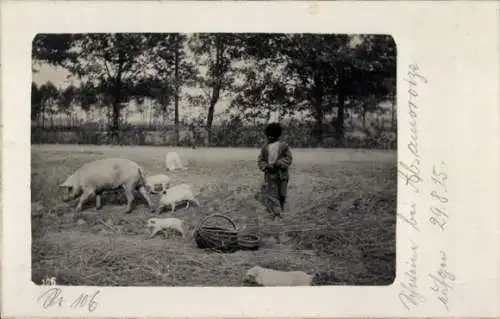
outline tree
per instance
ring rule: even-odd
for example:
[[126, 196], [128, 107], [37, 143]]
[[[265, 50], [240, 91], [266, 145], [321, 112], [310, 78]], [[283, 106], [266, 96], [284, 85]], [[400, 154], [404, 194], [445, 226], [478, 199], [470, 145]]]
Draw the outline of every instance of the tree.
[[[282, 66], [281, 74], [276, 77], [269, 77], [263, 85], [272, 90], [263, 98], [273, 103], [280, 104], [280, 108], [287, 111], [282, 113], [290, 113], [307, 109], [315, 120], [315, 135], [319, 144], [323, 140], [323, 122], [326, 113], [332, 109], [333, 101], [337, 100], [338, 93], [346, 81], [338, 81], [344, 74], [345, 48], [349, 41], [349, 37], [341, 35], [305, 34], [258, 34], [248, 36], [244, 40], [244, 54], [258, 60], [264, 59], [270, 63], [275, 63]], [[254, 90], [254, 94], [261, 94], [262, 89]], [[257, 100], [263, 100], [261, 95]], [[247, 94], [247, 99], [251, 98]]]
[[[240, 38], [245, 56], [268, 63], [276, 63], [283, 66], [280, 77], [270, 77], [237, 95], [238, 104], [255, 104], [267, 100], [284, 108], [290, 113], [307, 109], [315, 121], [314, 134], [319, 145], [323, 142], [323, 124], [325, 115], [337, 111], [333, 123], [338, 140], [343, 142], [345, 107], [357, 103], [349, 103], [369, 97], [385, 98], [390, 92], [395, 90], [395, 44], [390, 36], [361, 36], [313, 34], [255, 34]], [[270, 91], [263, 95], [266, 90]]]
[[44, 119], [43, 115], [47, 112], [54, 112], [54, 106], [58, 99], [60, 94], [59, 90], [55, 87], [53, 83], [50, 81], [38, 87], [36, 83], [32, 82], [31, 99], [31, 119], [36, 120], [41, 114], [42, 118], [42, 126], [44, 126]]
[[180, 85], [180, 71], [179, 73], [181, 54], [181, 42], [180, 35], [176, 34], [174, 36], [174, 84], [175, 88], [174, 101], [174, 114], [175, 136], [175, 146], [178, 146], [179, 142], [179, 105], [180, 95], [179, 91]]
[[174, 99], [174, 110], [175, 142], [177, 146], [179, 142], [179, 127], [180, 123], [179, 112], [179, 105], [182, 98], [180, 89], [188, 80], [194, 76], [194, 67], [192, 63], [188, 61], [186, 54], [185, 45], [187, 38], [186, 34], [172, 33], [167, 34], [147, 34], [148, 47], [150, 47], [148, 58], [153, 69], [155, 70], [154, 75], [150, 76], [149, 83], [154, 82], [157, 89], [156, 94], [152, 94], [153, 98], [158, 101], [162, 108], [163, 118], [163, 122], [166, 123], [167, 108], [171, 101], [172, 95]]
[[72, 107], [75, 102], [77, 98], [78, 93], [78, 89], [72, 84], [68, 86], [65, 89], [60, 92], [59, 101], [59, 109], [65, 112], [68, 113], [71, 111]]
[[396, 94], [396, 46], [392, 37], [387, 35], [362, 35], [360, 43], [357, 45], [352, 63], [352, 74], [351, 85], [349, 93], [351, 99], [358, 101], [362, 105], [360, 112], [363, 118], [363, 127], [366, 127], [365, 119], [366, 113], [376, 111], [380, 103], [384, 101], [390, 101], [392, 105], [392, 124], [394, 129], [395, 115], [394, 109]]
[[[144, 68], [143, 53], [146, 48], [144, 35], [140, 34], [88, 34], [82, 35], [75, 39], [73, 43], [77, 57], [73, 59], [69, 58], [62, 63], [70, 72], [78, 77], [82, 83], [80, 90], [80, 101], [84, 106], [89, 106], [89, 102], [101, 101], [100, 104], [110, 109], [109, 127], [113, 138], [117, 138], [120, 125], [120, 117], [121, 111], [129, 101], [134, 99], [140, 103], [146, 93], [141, 84]], [[89, 101], [89, 94], [96, 94], [96, 99]]]
[[31, 119], [32, 121], [36, 120], [41, 109], [42, 108], [41, 103], [42, 105], [41, 99], [41, 95], [39, 91], [38, 85], [34, 82], [32, 82], [31, 89]]
[[76, 62], [77, 54], [74, 49], [74, 43], [79, 39], [81, 35], [65, 34], [38, 34], [33, 38], [32, 49], [32, 57], [34, 61], [43, 62], [55, 66], [63, 66], [68, 62]]
[[252, 119], [259, 118], [269, 121], [272, 112], [277, 112], [282, 116], [293, 113], [294, 109], [287, 98], [291, 86], [282, 81], [281, 74], [279, 66], [267, 59], [260, 60], [252, 61], [249, 65], [238, 69], [241, 74], [241, 83], [235, 87], [235, 91], [238, 92], [232, 102], [230, 107], [235, 109], [247, 119], [252, 118]]
[[200, 67], [197, 75], [195, 79], [196, 84], [202, 93], [196, 94], [189, 96], [190, 103], [200, 106], [207, 106], [206, 125], [205, 123], [206, 137], [205, 143], [208, 147], [212, 141], [212, 127], [216, 105], [225, 93], [230, 92], [234, 79], [234, 73], [232, 69], [233, 58], [237, 57], [238, 47], [235, 43], [235, 36], [231, 34], [217, 33], [212, 34], [196, 34], [190, 37], [189, 42], [190, 49], [194, 54], [196, 62]]

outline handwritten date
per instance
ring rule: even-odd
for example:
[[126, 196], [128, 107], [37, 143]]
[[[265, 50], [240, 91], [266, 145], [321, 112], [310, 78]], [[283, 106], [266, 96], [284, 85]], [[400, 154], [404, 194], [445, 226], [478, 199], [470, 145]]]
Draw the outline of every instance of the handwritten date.
[[446, 182], [448, 177], [443, 168], [439, 168], [434, 164], [431, 177], [433, 184], [436, 188], [430, 192], [432, 203], [430, 209], [431, 216], [429, 218], [429, 222], [433, 225], [444, 231], [446, 227], [448, 221], [449, 215], [447, 211], [447, 204], [449, 200], [446, 196], [447, 189]]
[[[62, 296], [62, 288], [50, 288], [39, 296], [37, 300], [45, 310], [46, 309], [54, 306], [63, 307], [68, 304], [65, 297]], [[91, 294], [87, 294], [83, 293], [79, 295], [79, 297], [69, 304], [69, 308], [75, 309], [82, 308], [86, 308], [89, 312], [93, 312], [97, 308], [98, 304], [96, 298], [100, 291], [98, 290]]]

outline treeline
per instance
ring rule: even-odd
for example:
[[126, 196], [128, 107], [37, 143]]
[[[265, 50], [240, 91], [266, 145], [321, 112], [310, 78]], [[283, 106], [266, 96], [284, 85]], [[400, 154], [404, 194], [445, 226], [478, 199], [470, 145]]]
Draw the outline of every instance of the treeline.
[[[43, 144], [50, 143], [107, 145], [111, 144], [120, 145], [142, 145], [165, 146], [198, 147], [203, 146], [206, 140], [205, 132], [193, 130], [191, 126], [183, 123], [180, 124], [179, 140], [176, 144], [173, 126], [167, 126], [162, 129], [152, 129], [146, 126], [126, 125], [120, 129], [118, 140], [113, 140], [107, 130], [99, 129], [92, 122], [71, 130], [32, 128], [31, 143], [36, 144]], [[397, 143], [396, 134], [386, 130], [378, 130], [375, 134], [355, 133], [348, 132], [341, 144], [339, 140], [331, 137], [332, 126], [327, 123], [322, 125], [326, 136], [320, 145], [311, 140], [313, 126], [306, 121], [288, 121], [284, 126], [285, 132], [283, 138], [295, 148], [324, 147], [324, 148], [341, 147], [377, 149], [396, 149]], [[231, 120], [212, 125], [212, 147], [250, 147], [257, 148], [262, 146], [265, 141], [263, 134], [264, 124], [237, 126]]]
[[[167, 124], [173, 116], [173, 145], [181, 145], [181, 131], [194, 127], [202, 129], [203, 145], [221, 145], [221, 136], [242, 128], [241, 123], [251, 123], [256, 120], [268, 120], [275, 111], [283, 118], [299, 113], [305, 117], [303, 123], [293, 129], [308, 135], [309, 146], [325, 144], [325, 138], [333, 134], [338, 147], [346, 144], [346, 121], [355, 116], [363, 120], [361, 130], [366, 129], [368, 137], [372, 135], [366, 127], [366, 114], [380, 111], [381, 101], [392, 104], [390, 129], [395, 133], [396, 59], [396, 47], [392, 37], [381, 35], [274, 34], [230, 34], [224, 33], [208, 34], [123, 34], [38, 34], [33, 41], [33, 68], [42, 63], [65, 68], [78, 82], [60, 90], [50, 83], [39, 86], [32, 84], [31, 116], [34, 121], [44, 114], [71, 113], [76, 107], [85, 111], [100, 109], [106, 110], [109, 143], [123, 143], [120, 134], [128, 125], [123, 119], [123, 111], [133, 102], [140, 106], [145, 100], [154, 101], [156, 114]], [[228, 110], [231, 116], [221, 127], [233, 128], [229, 130], [214, 129], [214, 117], [222, 99], [231, 101]], [[194, 118], [180, 119], [180, 106], [199, 110]]]

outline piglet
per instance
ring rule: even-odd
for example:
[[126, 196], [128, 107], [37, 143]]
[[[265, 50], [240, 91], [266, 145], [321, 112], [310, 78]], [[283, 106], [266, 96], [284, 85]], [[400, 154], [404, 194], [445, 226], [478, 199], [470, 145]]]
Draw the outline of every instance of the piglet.
[[59, 186], [68, 189], [68, 195], [63, 198], [64, 201], [70, 201], [80, 196], [76, 211], [80, 212], [84, 203], [92, 196], [96, 196], [96, 208], [98, 211], [101, 207], [101, 196], [104, 191], [122, 188], [125, 192], [127, 203], [125, 213], [130, 213], [132, 209], [132, 205], [134, 198], [134, 190], [138, 190], [145, 199], [151, 210], [153, 210], [153, 204], [145, 188], [146, 182], [146, 177], [142, 168], [136, 163], [128, 159], [116, 158], [108, 158], [91, 162], [84, 165], [75, 172], [69, 177]]
[[199, 207], [199, 202], [195, 198], [193, 192], [191, 188], [188, 184], [181, 184], [169, 188], [169, 189], [162, 191], [162, 195], [160, 198], [159, 204], [157, 208], [157, 214], [160, 214], [163, 209], [170, 204], [172, 213], [175, 211], [176, 203], [184, 201], [187, 201], [187, 207], [189, 207], [189, 204], [192, 203]]
[[150, 230], [151, 233], [150, 238], [152, 238], [161, 231], [168, 229], [173, 229], [177, 231], [185, 238], [185, 233], [183, 225], [183, 220], [176, 218], [150, 218], [147, 222], [147, 226]]
[[157, 194], [160, 192], [156, 191], [156, 186], [161, 185], [161, 191], [163, 191], [169, 188], [170, 186], [170, 177], [164, 174], [157, 174], [159, 175], [148, 176], [146, 179], [146, 185], [148, 190], [153, 194]]
[[176, 152], [168, 152], [165, 159], [166, 167], [169, 171], [173, 171], [177, 169], [179, 169], [186, 170], [186, 169], [182, 163], [182, 162], [178, 153]]
[[261, 286], [311, 286], [312, 282], [313, 276], [309, 275], [302, 271], [280, 271], [272, 269], [264, 268], [259, 266], [255, 266], [247, 271], [245, 278], [245, 281], [255, 283]]

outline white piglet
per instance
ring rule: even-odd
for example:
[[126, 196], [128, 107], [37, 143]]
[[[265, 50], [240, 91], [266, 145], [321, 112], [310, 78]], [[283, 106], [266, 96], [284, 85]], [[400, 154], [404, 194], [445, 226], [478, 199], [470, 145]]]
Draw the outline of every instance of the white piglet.
[[181, 169], [185, 170], [186, 169], [182, 163], [182, 162], [178, 153], [174, 152], [170, 152], [168, 153], [167, 153], [165, 161], [166, 161], [166, 168], [170, 171], [174, 171], [177, 169]]
[[255, 266], [247, 271], [245, 278], [245, 281], [256, 283], [262, 286], [311, 286], [312, 284], [313, 276], [309, 275], [302, 271], [280, 271], [272, 269], [264, 268], [259, 266]]
[[172, 214], [175, 210], [176, 204], [183, 201], [187, 201], [187, 205], [186, 208], [188, 208], [190, 203], [191, 203], [198, 207], [200, 206], [198, 201], [195, 198], [193, 192], [191, 188], [188, 184], [182, 184], [171, 187], [167, 190], [162, 191], [162, 195], [160, 199], [159, 204], [157, 208], [157, 214], [160, 214], [164, 208], [170, 205]]
[[[164, 174], [160, 174], [156, 175], [150, 176], [146, 178], [146, 183], [148, 190], [149, 188], [150, 193], [157, 194], [162, 192], [170, 187], [170, 181], [171, 181], [170, 177]], [[156, 191], [156, 186], [161, 186], [161, 190], [160, 192]]]
[[64, 201], [70, 201], [80, 196], [76, 211], [80, 212], [84, 203], [92, 196], [96, 196], [96, 209], [101, 209], [101, 196], [104, 191], [109, 190], [115, 190], [121, 187], [125, 192], [127, 203], [125, 213], [130, 213], [132, 209], [132, 205], [134, 198], [134, 191], [138, 190], [145, 199], [150, 209], [153, 209], [153, 204], [145, 188], [146, 184], [144, 171], [138, 164], [128, 159], [116, 158], [110, 158], [93, 161], [84, 165], [69, 177], [59, 186], [67, 189], [68, 195], [63, 198]]
[[161, 231], [168, 229], [172, 229], [177, 231], [185, 238], [185, 232], [183, 226], [183, 220], [176, 218], [152, 218], [147, 221], [147, 226], [151, 233], [150, 238], [152, 238]]

